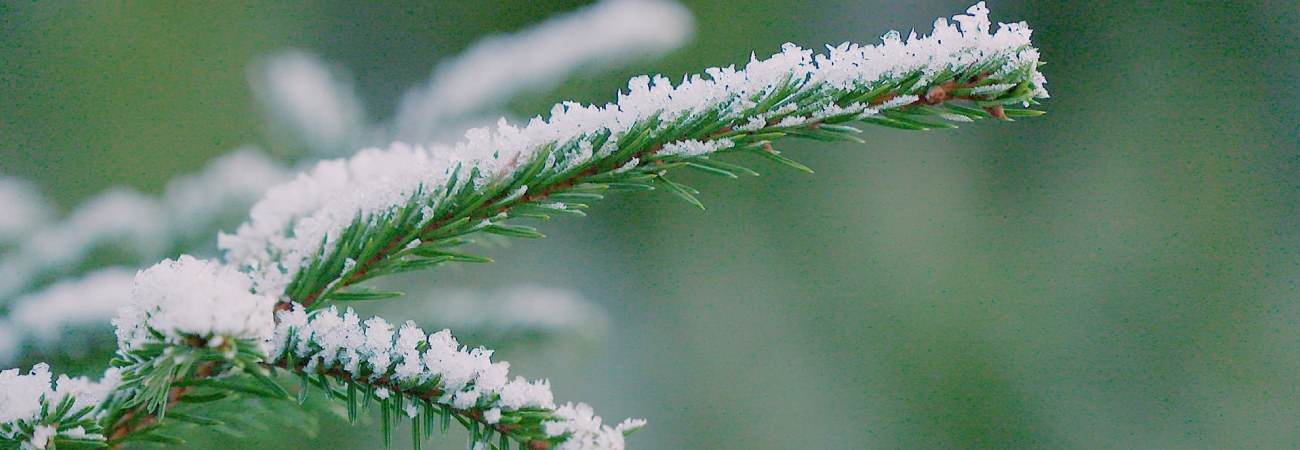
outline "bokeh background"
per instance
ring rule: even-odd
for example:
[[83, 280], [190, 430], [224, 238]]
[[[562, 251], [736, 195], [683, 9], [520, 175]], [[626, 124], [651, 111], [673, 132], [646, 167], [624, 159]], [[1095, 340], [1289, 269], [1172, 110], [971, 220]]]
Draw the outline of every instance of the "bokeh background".
[[[595, 206], [589, 218], [542, 224], [549, 238], [491, 250], [498, 263], [428, 273], [440, 285], [479, 289], [520, 282], [569, 288], [607, 309], [611, 325], [601, 341], [574, 347], [490, 342], [518, 374], [550, 378], [558, 399], [588, 401], [609, 421], [644, 416], [651, 424], [629, 439], [632, 448], [1288, 448], [1300, 441], [1300, 99], [1300, 2], [1100, 2], [990, 1], [993, 21], [1029, 21], [1046, 64], [1048, 115], [1009, 123], [979, 123], [948, 131], [908, 132], [868, 127], [863, 145], [786, 141], [777, 146], [818, 173], [810, 176], [753, 160], [764, 176], [736, 181], [684, 173], [709, 208], [700, 211], [664, 194], [618, 195]], [[373, 119], [391, 117], [399, 94], [484, 35], [517, 30], [585, 2], [509, 1], [489, 2], [68, 2], [0, 4], [0, 175], [30, 179], [64, 211], [115, 185], [156, 193], [171, 179], [239, 146], [272, 144], [248, 83], [249, 67], [264, 56], [294, 47], [345, 69]], [[873, 43], [888, 29], [929, 31], [933, 19], [963, 12], [969, 1], [816, 1], [684, 0], [696, 19], [695, 37], [684, 48], [660, 58], [579, 73], [554, 89], [519, 96], [509, 106], [519, 117], [544, 113], [557, 100], [607, 103], [633, 75], [661, 73], [671, 78], [776, 52], [787, 40], [811, 48], [846, 41]], [[285, 448], [380, 447], [373, 421], [354, 426], [327, 414], [311, 434], [298, 429], [255, 431], [240, 445], [195, 432], [193, 446]], [[106, 364], [108, 355], [91, 355], [53, 368], [76, 373]], [[459, 448], [464, 441], [453, 435], [425, 446]]]

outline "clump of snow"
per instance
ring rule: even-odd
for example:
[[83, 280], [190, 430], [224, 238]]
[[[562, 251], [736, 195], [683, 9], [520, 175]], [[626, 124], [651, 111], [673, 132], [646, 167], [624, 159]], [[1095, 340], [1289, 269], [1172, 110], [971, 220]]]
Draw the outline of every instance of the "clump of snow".
[[512, 411], [524, 408], [553, 408], [552, 395], [545, 381], [529, 382], [521, 377], [511, 381], [507, 378], [509, 363], [491, 361], [492, 351], [481, 347], [471, 349], [460, 345], [447, 329], [428, 335], [409, 320], [394, 333], [393, 326], [376, 316], [362, 322], [350, 307], [341, 314], [335, 306], [310, 316], [297, 304], [290, 310], [280, 312], [272, 344], [272, 358], [282, 358], [290, 354], [295, 358], [308, 360], [304, 370], [312, 371], [336, 368], [348, 371], [354, 378], [397, 382], [424, 382], [436, 378], [444, 394], [434, 401], [461, 409], [481, 407], [480, 401], [497, 395], [501, 398], [485, 409], [497, 408], [501, 411]]
[[40, 425], [35, 428], [28, 443], [33, 447], [38, 449], [42, 449], [46, 448], [51, 438], [57, 435], [57, 427], [50, 425]]
[[545, 432], [551, 436], [571, 435], [568, 439], [554, 448], [558, 450], [577, 450], [620, 449], [624, 448], [624, 436], [645, 425], [645, 421], [641, 419], [628, 419], [614, 427], [603, 425], [601, 417], [595, 415], [593, 409], [585, 403], [572, 404], [568, 403], [556, 409], [555, 415], [560, 421], [545, 423]]
[[84, 407], [96, 406], [104, 401], [121, 383], [121, 374], [119, 368], [108, 368], [99, 381], [91, 381], [85, 376], [71, 378], [65, 375], [61, 375], [57, 378], [55, 393], [52, 399], [60, 401], [66, 396], [71, 395], [75, 398], [73, 411]]
[[717, 139], [708, 141], [690, 140], [677, 141], [665, 145], [658, 153], [662, 155], [672, 155], [687, 158], [710, 154], [722, 149], [733, 147], [735, 143], [727, 139]]
[[500, 397], [498, 407], [505, 410], [515, 410], [527, 407], [544, 407], [553, 401], [548, 380], [541, 379], [530, 382], [522, 377], [517, 377], [501, 387], [498, 393]]
[[114, 319], [120, 348], [130, 350], [155, 339], [150, 330], [157, 332], [168, 342], [185, 342], [190, 336], [207, 337], [225, 337], [262, 342], [271, 338], [274, 328], [273, 308], [277, 299], [251, 292], [252, 282], [247, 275], [219, 263], [183, 255], [176, 260], [166, 260], [136, 275], [132, 291], [133, 305], [120, 310], [118, 318]]
[[[17, 439], [23, 428], [15, 425], [20, 421], [32, 425], [41, 420], [42, 408], [49, 412], [71, 395], [73, 399], [72, 413], [88, 408], [95, 409], [121, 384], [120, 372], [114, 368], [107, 369], [100, 382], [93, 382], [84, 377], [71, 378], [61, 374], [55, 383], [51, 385], [52, 376], [46, 363], [38, 363], [25, 376], [16, 369], [0, 371], [0, 435], [10, 439]], [[37, 425], [24, 441], [30, 448], [45, 449], [53, 438], [61, 434], [69, 438], [86, 439], [104, 439], [102, 435], [87, 433], [83, 427], [72, 427], [61, 432], [55, 426]], [[99, 417], [104, 411], [92, 412], [91, 417]]]
[[[491, 363], [493, 351], [478, 347], [471, 349], [460, 345], [448, 330], [427, 335], [410, 320], [394, 336], [393, 327], [378, 317], [362, 321], [350, 307], [340, 315], [336, 307], [308, 315], [298, 303], [291, 310], [278, 312], [279, 321], [272, 342], [272, 359], [294, 358], [307, 360], [302, 371], [309, 372], [343, 369], [355, 378], [399, 386], [407, 383], [436, 380], [443, 394], [432, 401], [463, 410], [481, 410], [487, 423], [497, 423], [504, 413], [531, 408], [555, 411], [555, 420], [542, 424], [548, 437], [570, 436], [558, 449], [623, 449], [623, 435], [644, 425], [646, 420], [630, 419], [615, 427], [606, 427], [586, 403], [568, 404], [557, 408], [547, 380], [529, 381], [522, 377], [508, 378], [509, 363]], [[390, 389], [377, 386], [375, 394], [382, 399], [391, 396]]]
[[1044, 87], [1045, 80], [1036, 69], [1039, 56], [1037, 50], [1030, 45], [1031, 29], [1023, 22], [1011, 24], [999, 23], [996, 32], [990, 32], [989, 10], [983, 1], [967, 9], [967, 14], [953, 17], [952, 23], [943, 18], [936, 19], [932, 35], [920, 37], [913, 31], [905, 41], [897, 31], [891, 31], [882, 37], [882, 44], [874, 46], [861, 46], [847, 42], [835, 47], [828, 46], [828, 54], [816, 56], [817, 71], [811, 79], [844, 89], [866, 85], [919, 70], [923, 74], [918, 84], [930, 83], [936, 74], [994, 59], [1005, 59], [1007, 63], [1002, 65], [996, 76], [1022, 70], [1028, 70], [1034, 98], [1047, 98], [1048, 94]]
[[396, 143], [386, 150], [367, 149], [348, 159], [324, 161], [292, 181], [269, 189], [265, 198], [252, 207], [249, 221], [241, 225], [234, 234], [219, 234], [218, 245], [225, 253], [226, 260], [253, 273], [256, 291], [278, 296], [293, 278], [314, 256], [323, 241], [328, 249], [354, 219], [388, 211], [397, 206], [406, 204], [416, 193], [426, 193], [424, 186], [443, 186], [457, 164], [475, 165], [489, 172], [508, 161], [487, 148], [474, 153], [470, 150], [455, 152], [464, 159], [450, 159], [451, 152], [444, 149], [437, 151]]
[[[335, 306], [309, 315], [296, 303], [292, 309], [278, 313], [279, 320], [272, 343], [274, 359], [293, 358], [306, 361], [303, 371], [345, 370], [355, 378], [399, 386], [409, 383], [422, 383], [436, 379], [443, 394], [430, 400], [462, 410], [479, 409], [488, 423], [496, 423], [505, 414], [523, 409], [555, 409], [555, 420], [544, 424], [548, 436], [571, 436], [559, 449], [623, 449], [623, 435], [643, 425], [645, 421], [629, 419], [616, 427], [603, 426], [600, 418], [585, 404], [569, 404], [556, 408], [549, 383], [545, 380], [529, 381], [522, 377], [508, 378], [509, 363], [491, 361], [492, 349], [462, 347], [447, 329], [427, 335], [412, 322], [406, 322], [394, 335], [391, 325], [377, 317], [361, 321], [350, 307], [341, 314]], [[390, 397], [391, 391], [386, 387], [375, 387], [375, 395], [382, 399]]]
[[21, 375], [18, 369], [10, 369], [0, 372], [0, 423], [13, 422], [19, 420], [33, 420], [37, 418], [42, 404], [41, 399], [48, 394], [52, 394], [50, 383], [51, 375], [47, 364], [41, 363], [35, 365], [27, 375]]

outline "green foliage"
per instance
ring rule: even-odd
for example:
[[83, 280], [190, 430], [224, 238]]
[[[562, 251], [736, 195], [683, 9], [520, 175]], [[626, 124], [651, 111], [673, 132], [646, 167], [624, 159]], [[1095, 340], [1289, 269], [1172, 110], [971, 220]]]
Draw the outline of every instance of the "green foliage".
[[[42, 406], [36, 421], [20, 420], [0, 424], [0, 449], [14, 449], [25, 448], [26, 437], [34, 435], [39, 427], [53, 428], [54, 432], [48, 439], [53, 448], [80, 450], [107, 447], [104, 442], [91, 436], [81, 437], [73, 437], [68, 434], [98, 435], [103, 433], [103, 428], [96, 419], [93, 405], [76, 408], [74, 397], [70, 395], [62, 398], [57, 404], [53, 404], [43, 395], [40, 401]], [[80, 429], [80, 433], [74, 433], [74, 429]]]
[[[590, 203], [602, 199], [605, 191], [661, 189], [701, 209], [700, 191], [669, 178], [667, 173], [683, 167], [729, 178], [758, 174], [755, 170], [724, 160], [735, 154], [753, 154], [806, 173], [813, 170], [783, 155], [771, 145], [774, 140], [790, 137], [832, 142], [864, 142], [851, 121], [915, 131], [956, 126], [951, 123], [993, 117], [1006, 119], [1037, 114], [1035, 110], [1006, 110], [1003, 105], [1036, 103], [1027, 68], [989, 77], [997, 65], [926, 77], [919, 70], [901, 77], [887, 77], [848, 91], [788, 76], [784, 82], [748, 98], [727, 100], [670, 119], [658, 114], [648, 115], [620, 134], [600, 130], [539, 146], [507, 176], [485, 175], [475, 167], [454, 169], [445, 186], [425, 186], [403, 205], [372, 215], [356, 218], [328, 251], [323, 245], [307, 269], [297, 273], [286, 295], [314, 310], [339, 301], [372, 300], [393, 297], [399, 293], [346, 290], [354, 284], [379, 276], [434, 267], [449, 262], [488, 262], [489, 258], [446, 250], [464, 242], [475, 232], [520, 238], [544, 238], [535, 227], [517, 222], [522, 219], [545, 220], [558, 216], [583, 216]], [[666, 154], [659, 152], [669, 143], [690, 140], [718, 142], [724, 138], [735, 145], [722, 146], [712, 155]], [[821, 118], [817, 113], [832, 105], [845, 110], [857, 104], [881, 105], [904, 95], [919, 95], [919, 100], [865, 115], [850, 112]], [[766, 124], [753, 130], [739, 126], [760, 117]], [[743, 99], [752, 105], [733, 114], [729, 109]], [[1012, 88], [999, 88], [1013, 80]]]
[[137, 348], [120, 351], [111, 364], [121, 370], [120, 395], [116, 395], [99, 408], [106, 412], [102, 423], [109, 429], [123, 431], [120, 436], [108, 436], [108, 446], [128, 441], [140, 441], [179, 445], [183, 440], [165, 433], [164, 428], [170, 421], [200, 425], [219, 425], [225, 422], [196, 415], [183, 413], [176, 417], [169, 415], [168, 408], [176, 404], [202, 404], [222, 400], [233, 395], [251, 396], [266, 400], [287, 399], [291, 396], [272, 378], [269, 370], [262, 365], [264, 356], [260, 346], [250, 341], [219, 336], [188, 336], [184, 346], [162, 341], [162, 335], [153, 330], [149, 330], [159, 341], [144, 343]]
[[[1006, 109], [1010, 105], [1031, 105], [1042, 94], [1033, 65], [1018, 64], [1005, 54], [961, 67], [919, 68], [844, 85], [818, 81], [815, 76], [790, 72], [783, 79], [755, 92], [741, 90], [682, 110], [663, 109], [634, 117], [626, 128], [594, 128], [528, 148], [497, 150], [518, 152], [500, 167], [455, 166], [442, 183], [420, 185], [398, 205], [380, 205], [375, 212], [359, 213], [347, 225], [323, 238], [310, 260], [294, 273], [275, 310], [293, 313], [318, 312], [335, 303], [391, 299], [402, 294], [357, 286], [375, 277], [431, 268], [450, 262], [484, 263], [492, 260], [460, 249], [479, 233], [515, 238], [544, 238], [530, 221], [562, 216], [584, 216], [591, 203], [602, 200], [607, 192], [661, 190], [703, 209], [700, 191], [673, 178], [677, 169], [688, 169], [732, 179], [759, 173], [731, 160], [736, 155], [752, 155], [807, 173], [812, 169], [781, 154], [772, 143], [786, 137], [823, 141], [865, 143], [855, 123], [863, 123], [907, 130], [954, 128], [953, 122], [1037, 115], [1033, 110]], [[122, 395], [110, 401], [104, 423], [109, 446], [132, 440], [172, 444], [182, 441], [164, 431], [170, 424], [219, 428], [227, 423], [224, 419], [184, 410], [168, 416], [168, 407], [222, 402], [234, 397], [267, 401], [306, 400], [312, 390], [343, 403], [350, 422], [377, 408], [386, 447], [391, 444], [393, 430], [404, 416], [409, 419], [416, 448], [437, 429], [445, 433], [453, 420], [469, 431], [471, 441], [496, 449], [548, 448], [572, 436], [547, 434], [547, 424], [564, 421], [563, 414], [549, 408], [502, 409], [499, 394], [488, 391], [459, 403], [461, 384], [444, 385], [440, 375], [411, 376], [382, 363], [337, 360], [338, 344], [307, 340], [267, 361], [255, 343], [215, 336], [183, 336], [183, 342], [169, 342], [152, 329], [154, 340], [120, 352], [113, 364], [122, 370]], [[280, 386], [271, 370], [297, 375], [300, 381], [295, 396]], [[424, 340], [411, 349], [417, 356], [430, 348]]]
[[[448, 392], [444, 391], [439, 376], [396, 382], [388, 369], [378, 372], [367, 363], [360, 363], [354, 373], [336, 365], [320, 365], [309, 362], [316, 356], [298, 357], [286, 352], [285, 358], [275, 362], [276, 367], [297, 375], [299, 380], [296, 398], [300, 404], [307, 401], [311, 392], [321, 392], [326, 398], [343, 402], [349, 422], [354, 422], [373, 409], [378, 409], [385, 447], [391, 446], [393, 429], [405, 419], [409, 420], [413, 434], [412, 441], [417, 448], [436, 431], [445, 434], [453, 420], [470, 432], [471, 442], [481, 442], [489, 448], [504, 450], [511, 448], [509, 442], [516, 442], [520, 450], [544, 443], [547, 447], [563, 439], [549, 436], [544, 431], [544, 422], [557, 420], [550, 409], [524, 408], [508, 411], [498, 410], [500, 418], [491, 424], [484, 416], [500, 397], [496, 394], [482, 395], [472, 407], [461, 409], [445, 404]], [[422, 353], [428, 349], [429, 343], [421, 341], [415, 349]]]

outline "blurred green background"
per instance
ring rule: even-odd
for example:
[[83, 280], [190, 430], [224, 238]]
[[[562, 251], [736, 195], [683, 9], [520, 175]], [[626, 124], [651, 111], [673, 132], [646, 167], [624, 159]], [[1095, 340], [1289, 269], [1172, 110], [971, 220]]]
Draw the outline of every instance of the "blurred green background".
[[[629, 439], [632, 448], [1288, 448], [1300, 442], [1300, 144], [1300, 2], [1140, 2], [992, 1], [993, 21], [1029, 21], [1047, 65], [1049, 115], [1008, 123], [978, 123], [951, 131], [911, 132], [868, 128], [865, 146], [784, 141], [778, 147], [818, 172], [810, 176], [752, 160], [765, 176], [732, 181], [685, 173], [710, 209], [701, 212], [666, 195], [619, 195], [596, 206], [589, 218], [542, 225], [548, 240], [521, 242], [494, 254], [499, 263], [430, 274], [445, 285], [487, 288], [506, 280], [572, 288], [609, 309], [613, 326], [599, 346], [568, 352], [509, 346], [498, 352], [520, 375], [551, 378], [558, 400], [585, 400], [609, 421], [645, 416], [651, 424]], [[269, 141], [247, 82], [247, 69], [261, 58], [287, 48], [306, 50], [346, 69], [374, 119], [390, 117], [402, 90], [425, 79], [438, 61], [453, 56], [486, 34], [513, 31], [585, 3], [512, 1], [375, 4], [318, 0], [294, 5], [256, 2], [0, 3], [0, 175], [32, 179], [65, 210], [114, 185], [156, 193], [171, 179], [239, 146]], [[580, 74], [554, 90], [522, 96], [510, 105], [521, 116], [543, 113], [557, 100], [607, 103], [633, 74], [661, 73], [671, 78], [776, 52], [786, 40], [811, 48], [847, 40], [873, 44], [887, 29], [929, 31], [932, 19], [964, 12], [968, 1], [899, 2], [684, 0], [697, 19], [696, 37], [687, 47], [658, 60]], [[315, 448], [378, 447], [374, 428], [326, 417], [314, 442], [293, 431], [256, 434], [246, 446]], [[434, 438], [433, 448], [458, 448], [459, 438]]]

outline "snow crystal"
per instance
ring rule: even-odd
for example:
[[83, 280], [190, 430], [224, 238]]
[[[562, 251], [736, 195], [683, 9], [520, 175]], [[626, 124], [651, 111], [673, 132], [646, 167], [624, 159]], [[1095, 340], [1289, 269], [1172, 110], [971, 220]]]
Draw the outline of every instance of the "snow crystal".
[[[529, 382], [521, 377], [508, 382], [508, 362], [491, 362], [493, 351], [482, 347], [470, 349], [460, 345], [447, 329], [426, 336], [414, 323], [409, 321], [397, 330], [395, 341], [391, 325], [377, 316], [361, 322], [350, 307], [341, 314], [333, 307], [308, 315], [295, 303], [290, 310], [278, 312], [280, 322], [276, 327], [273, 348], [309, 361], [305, 370], [343, 369], [350, 372], [355, 379], [368, 374], [370, 380], [386, 379], [399, 383], [415, 380], [424, 381], [436, 378], [445, 395], [431, 400], [460, 409], [483, 407], [505, 412], [528, 408], [553, 408], [552, 394], [546, 381]], [[391, 395], [385, 388], [377, 388], [374, 394], [382, 399]], [[286, 354], [272, 354], [272, 359], [281, 359]], [[395, 367], [390, 361], [401, 361]]]
[[648, 422], [644, 419], [627, 418], [614, 429], [624, 435], [644, 427]]
[[569, 403], [556, 408], [554, 416], [562, 420], [557, 422], [548, 422], [544, 424], [544, 431], [550, 436], [559, 436], [572, 433], [569, 438], [553, 448], [560, 450], [577, 450], [620, 449], [624, 448], [624, 431], [630, 431], [644, 424], [644, 420], [632, 419], [624, 422], [615, 429], [602, 424], [602, 419], [594, 414], [592, 408], [584, 403], [573, 404]]
[[[20, 374], [18, 369], [11, 369], [0, 371], [0, 424], [10, 424], [20, 420], [31, 422], [39, 419], [43, 405], [56, 406], [69, 396], [74, 396], [73, 412], [89, 407], [94, 408], [103, 402], [119, 385], [121, 381], [120, 372], [114, 368], [107, 370], [100, 382], [92, 382], [84, 377], [70, 378], [65, 375], [60, 375], [54, 389], [51, 388], [51, 375], [48, 364], [38, 363], [25, 375]], [[55, 434], [44, 434], [39, 429], [32, 435], [33, 441], [47, 439]], [[79, 430], [71, 429], [64, 433], [71, 436], [76, 433], [82, 436], [92, 436], [85, 433], [84, 429]]]
[[1015, 84], [990, 84], [992, 85], [979, 86], [971, 89], [971, 94], [977, 95], [996, 94], [1000, 94], [1003, 92], [1016, 86]]
[[612, 171], [612, 173], [623, 173], [631, 170], [638, 166], [640, 162], [640, 158], [634, 157], [628, 161], [618, 168]]
[[774, 126], [779, 128], [794, 127], [801, 125], [807, 122], [808, 118], [800, 116], [787, 116], [780, 121], [776, 124]]
[[875, 107], [878, 110], [884, 110], [911, 104], [919, 100], [921, 97], [914, 95], [900, 95], [898, 96], [886, 101]]
[[56, 389], [51, 399], [52, 403], [60, 403], [65, 396], [74, 396], [73, 411], [83, 408], [96, 406], [104, 401], [121, 383], [121, 373], [119, 368], [108, 368], [99, 381], [91, 381], [85, 376], [71, 378], [65, 375], [60, 375], [55, 383]]
[[380, 317], [373, 317], [365, 321], [365, 340], [363, 354], [368, 354], [367, 362], [376, 373], [386, 373], [390, 367], [392, 355], [389, 351], [392, 347], [394, 334], [393, 327]]
[[501, 418], [501, 408], [493, 408], [484, 412], [483, 417], [484, 421], [490, 424], [495, 424], [499, 422]]
[[51, 438], [57, 435], [58, 430], [56, 426], [48, 425], [38, 425], [33, 431], [30, 439], [28, 442], [31, 446], [37, 449], [45, 449]]
[[719, 150], [734, 146], [734, 142], [727, 139], [716, 139], [708, 141], [688, 140], [678, 141], [666, 144], [663, 147], [658, 153], [662, 155], [671, 155], [686, 158], [694, 157], [713, 153]]
[[48, 365], [44, 363], [39, 363], [32, 368], [27, 375], [21, 375], [18, 369], [10, 369], [0, 372], [0, 423], [7, 423], [19, 420], [31, 420], [36, 418], [40, 411], [42, 397], [53, 393], [50, 387], [51, 376]]
[[522, 377], [517, 377], [504, 385], [499, 393], [500, 397], [499, 403], [501, 408], [508, 410], [514, 410], [526, 408], [554, 408], [553, 398], [548, 381], [543, 379], [531, 382]]
[[748, 119], [746, 124], [734, 126], [732, 130], [738, 131], [753, 132], [766, 127], [766, 120], [761, 116], [756, 116]]
[[268, 296], [251, 293], [252, 281], [244, 274], [218, 263], [183, 255], [176, 260], [166, 260], [136, 275], [132, 294], [134, 305], [120, 310], [118, 318], [114, 320], [121, 349], [133, 349], [154, 338], [148, 330], [155, 330], [170, 342], [184, 342], [188, 335], [206, 337], [221, 336], [267, 342], [273, 336], [274, 326], [272, 311], [276, 300]]
[[451, 404], [454, 408], [465, 410], [473, 407], [477, 404], [478, 400], [481, 396], [481, 393], [477, 387], [472, 388], [464, 391], [456, 391], [452, 397]]
[[393, 378], [400, 381], [404, 381], [418, 378], [424, 371], [424, 366], [417, 346], [423, 342], [426, 337], [423, 331], [411, 321], [407, 321], [399, 330], [397, 340], [392, 350], [395, 356], [400, 357], [402, 361], [394, 370]]

